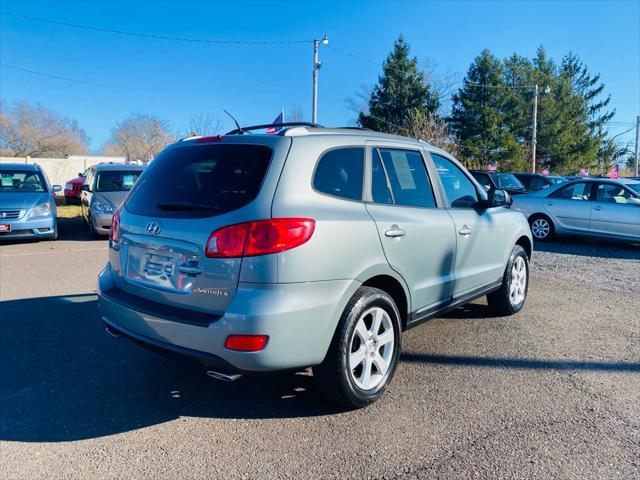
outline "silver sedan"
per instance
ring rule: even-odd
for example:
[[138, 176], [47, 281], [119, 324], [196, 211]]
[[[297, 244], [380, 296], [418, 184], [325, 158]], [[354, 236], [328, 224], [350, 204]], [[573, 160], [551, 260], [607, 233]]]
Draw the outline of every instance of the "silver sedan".
[[549, 240], [555, 235], [579, 235], [617, 240], [640, 242], [640, 181], [628, 179], [613, 180], [602, 178], [589, 178], [552, 186], [526, 195], [514, 196], [512, 208], [523, 213], [529, 221], [534, 239], [541, 241]]

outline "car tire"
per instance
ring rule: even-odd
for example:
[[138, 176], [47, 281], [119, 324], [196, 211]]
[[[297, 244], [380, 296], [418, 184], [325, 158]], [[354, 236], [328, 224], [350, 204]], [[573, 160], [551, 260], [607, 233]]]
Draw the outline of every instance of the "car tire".
[[507, 316], [512, 315], [518, 312], [523, 308], [528, 290], [529, 282], [529, 264], [528, 257], [524, 248], [519, 245], [515, 245], [513, 249], [503, 275], [502, 284], [499, 289], [487, 295], [488, 304], [491, 310], [496, 314], [502, 316]]
[[98, 238], [98, 235], [95, 230], [92, 222], [91, 217], [89, 217], [86, 222], [88, 234], [88, 238], [92, 240]]
[[539, 241], [548, 241], [554, 238], [555, 232], [555, 228], [552, 220], [548, 216], [540, 214], [530, 216], [529, 222], [531, 230], [534, 240]]
[[313, 367], [313, 372], [322, 393], [332, 401], [351, 408], [362, 408], [374, 402], [381, 397], [394, 375], [399, 359], [401, 348], [401, 324], [399, 311], [392, 297], [382, 290], [369, 287], [360, 287], [349, 301], [343, 312], [325, 359], [321, 365]]

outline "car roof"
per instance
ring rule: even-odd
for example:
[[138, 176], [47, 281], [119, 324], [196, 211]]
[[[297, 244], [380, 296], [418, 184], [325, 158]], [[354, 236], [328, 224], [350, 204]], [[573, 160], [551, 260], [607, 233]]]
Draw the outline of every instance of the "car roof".
[[11, 170], [34, 171], [39, 171], [40, 169], [38, 165], [36, 164], [14, 163], [2, 163], [0, 166], [0, 170]]
[[95, 165], [97, 171], [103, 171], [107, 170], [114, 171], [141, 171], [145, 168], [141, 165], [131, 164], [114, 164], [108, 163], [110, 164], [99, 164]]

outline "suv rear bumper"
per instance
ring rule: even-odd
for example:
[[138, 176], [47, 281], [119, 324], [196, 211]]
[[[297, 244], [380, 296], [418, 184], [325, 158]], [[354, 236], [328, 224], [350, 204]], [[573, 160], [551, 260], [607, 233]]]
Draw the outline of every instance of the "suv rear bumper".
[[[98, 288], [100, 315], [105, 323], [135, 341], [156, 350], [163, 350], [194, 358], [207, 365], [226, 369], [251, 372], [270, 371], [308, 367], [322, 362], [328, 349], [341, 314], [348, 301], [361, 284], [355, 280], [339, 280], [301, 283], [277, 284], [240, 283], [233, 300], [222, 316], [211, 316], [212, 322], [204, 327], [189, 321], [189, 311], [184, 311], [184, 321], [176, 321], [175, 310], [170, 317], [156, 312], [150, 312], [107, 292], [116, 288], [112, 280], [109, 263], [99, 275]], [[267, 335], [269, 339], [266, 347], [258, 352], [242, 352], [229, 350], [224, 347], [227, 336], [232, 334]]]

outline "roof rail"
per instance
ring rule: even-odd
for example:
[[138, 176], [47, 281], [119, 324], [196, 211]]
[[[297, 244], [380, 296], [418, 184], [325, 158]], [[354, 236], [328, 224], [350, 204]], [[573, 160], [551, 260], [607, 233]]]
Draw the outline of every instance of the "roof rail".
[[244, 126], [240, 129], [235, 129], [226, 133], [225, 135], [237, 135], [247, 131], [267, 129], [270, 128], [280, 128], [295, 127], [304, 126], [318, 128], [324, 128], [323, 126], [318, 124], [307, 122], [286, 122], [274, 124], [274, 123], [258, 125], [251, 126], [245, 127]]

